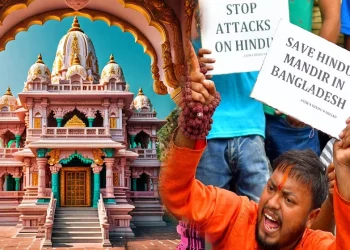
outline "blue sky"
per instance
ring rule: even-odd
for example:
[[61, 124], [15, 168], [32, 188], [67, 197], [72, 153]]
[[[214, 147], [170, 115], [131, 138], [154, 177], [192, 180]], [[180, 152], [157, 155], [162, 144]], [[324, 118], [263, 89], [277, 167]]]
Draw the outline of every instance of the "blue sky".
[[[122, 67], [126, 81], [129, 83], [131, 91], [136, 94], [141, 86], [145, 94], [149, 97], [158, 114], [157, 118], [164, 118], [174, 109], [175, 105], [169, 95], [161, 96], [154, 93], [152, 84], [153, 80], [151, 74], [151, 60], [149, 56], [143, 52], [143, 47], [135, 42], [134, 37], [128, 32], [123, 33], [119, 28], [114, 26], [110, 27], [103, 21], [97, 21], [93, 22], [86, 18], [82, 17], [78, 17], [81, 27], [90, 38], [94, 45], [99, 63], [100, 72], [109, 60], [110, 54], [113, 54], [117, 63]], [[0, 95], [4, 94], [8, 86], [10, 86], [13, 94], [17, 95], [22, 89], [27, 77], [27, 73], [30, 67], [36, 60], [39, 53], [43, 55], [43, 60], [48, 67], [52, 70], [52, 66], [56, 52], [57, 46], [60, 40], [67, 32], [71, 26], [74, 17], [69, 17], [62, 20], [61, 22], [52, 20], [47, 22], [42, 26], [34, 25], [26, 32], [21, 32], [16, 36], [16, 40], [10, 42], [6, 45], [6, 49], [0, 53]]]

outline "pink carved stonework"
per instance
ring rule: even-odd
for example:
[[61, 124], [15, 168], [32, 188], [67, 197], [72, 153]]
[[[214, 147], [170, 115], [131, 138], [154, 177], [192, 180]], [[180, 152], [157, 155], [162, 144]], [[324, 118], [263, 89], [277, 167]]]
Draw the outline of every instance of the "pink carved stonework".
[[62, 167], [62, 165], [60, 164], [56, 164], [52, 166], [50, 166], [50, 170], [52, 174], [58, 173], [59, 171]]
[[104, 160], [106, 167], [106, 198], [114, 198], [114, 194], [113, 179], [113, 166], [115, 159], [116, 158], [105, 158]]
[[[0, 111], [0, 137], [3, 141], [0, 150], [0, 215], [4, 212], [4, 204], [11, 204], [15, 218], [21, 226], [20, 233], [36, 233], [36, 237], [45, 236], [45, 244], [50, 245], [52, 231], [55, 227], [54, 212], [56, 199], [66, 191], [74, 192], [71, 181], [63, 175], [55, 174], [60, 172], [69, 173], [70, 180], [80, 178], [82, 169], [87, 173], [86, 177], [96, 174], [89, 182], [84, 182], [85, 191], [96, 194], [99, 190], [100, 195], [98, 203], [100, 228], [103, 232], [103, 245], [108, 247], [108, 234], [118, 237], [134, 237], [131, 226], [164, 225], [163, 217], [164, 211], [158, 195], [158, 176], [160, 165], [156, 153], [156, 132], [165, 124], [164, 120], [157, 119], [155, 112], [151, 112], [151, 104], [149, 99], [130, 92], [122, 73], [121, 66], [111, 60], [102, 63], [98, 61], [91, 38], [81, 30], [85, 28], [78, 24], [80, 18], [75, 18], [71, 28], [60, 41], [54, 62], [49, 62], [39, 57], [37, 62], [29, 70], [27, 80], [24, 85], [24, 93], [19, 94], [19, 99], [13, 96], [17, 106], [5, 112]], [[17, 179], [23, 175], [21, 187], [24, 191], [1, 191], [5, 181], [5, 175], [11, 175]], [[106, 1], [72, 0], [65, 0], [68, 6], [76, 11], [87, 6], [92, 9]], [[129, 148], [130, 135], [137, 135], [142, 130], [150, 136], [142, 139], [142, 148]], [[92, 191], [99, 186], [94, 182], [104, 167], [106, 172], [106, 188]], [[135, 110], [130, 108], [130, 103], [147, 100], [148, 110]], [[134, 15], [137, 11], [121, 7], [113, 8], [107, 5], [104, 11], [129, 11], [121, 16]], [[72, 62], [71, 57], [75, 39], [71, 36], [77, 36], [79, 47], [76, 60]], [[135, 24], [142, 19], [145, 24], [141, 25], [144, 31], [151, 31], [143, 15], [139, 14], [139, 19], [132, 19]], [[38, 148], [52, 152], [45, 158], [37, 158]], [[62, 206], [76, 206], [71, 199], [58, 199]], [[96, 197], [85, 198], [85, 206], [96, 206]], [[12, 143], [10, 148], [6, 148], [9, 141], [13, 139], [21, 135], [20, 144]], [[158, 36], [160, 40], [155, 39], [152, 32], [148, 35], [157, 46], [162, 40], [162, 36]], [[106, 148], [113, 149], [115, 153], [111, 158], [105, 157]], [[134, 183], [144, 172], [147, 176], [138, 180], [145, 183]], [[100, 164], [91, 164], [91, 169], [84, 168], [88, 162]], [[48, 1], [52, 7], [61, 1]], [[119, 178], [117, 186], [113, 187], [114, 178]], [[49, 158], [54, 165], [50, 167], [47, 162]], [[93, 123], [88, 124], [89, 118], [95, 118]], [[57, 197], [52, 195], [52, 190], [59, 193]], [[45, 62], [54, 66], [51, 70]], [[33, 9], [28, 8], [28, 16]], [[46, 203], [50, 196], [50, 204]], [[113, 74], [110, 66], [114, 67]], [[109, 203], [105, 208], [104, 202]], [[161, 49], [157, 53], [161, 56]]]
[[90, 0], [66, 0], [66, 2], [68, 6], [76, 11], [77, 11], [85, 7], [89, 1]]
[[99, 174], [103, 167], [99, 165], [95, 164], [91, 164], [91, 168], [92, 168], [94, 174]]
[[37, 158], [38, 170], [38, 197], [45, 197], [45, 193], [46, 187], [45, 188], [46, 180], [46, 172], [47, 158]]

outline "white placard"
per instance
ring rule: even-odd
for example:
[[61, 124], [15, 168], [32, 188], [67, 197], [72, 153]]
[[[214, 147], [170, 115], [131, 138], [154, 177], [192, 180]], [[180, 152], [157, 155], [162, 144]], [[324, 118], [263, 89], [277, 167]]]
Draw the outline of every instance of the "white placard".
[[288, 0], [199, 0], [202, 47], [212, 51], [211, 58], [215, 58], [214, 70], [209, 74], [223, 74], [243, 72], [259, 71], [268, 50], [271, 45], [274, 34], [279, 21], [282, 18], [289, 20], [289, 13]]
[[287, 22], [282, 20], [279, 25], [274, 37], [274, 41], [270, 50], [266, 57], [251, 96], [252, 97], [296, 118], [301, 121], [332, 136], [337, 138], [346, 125], [345, 122], [350, 115], [350, 53], [342, 48], [326, 40]]

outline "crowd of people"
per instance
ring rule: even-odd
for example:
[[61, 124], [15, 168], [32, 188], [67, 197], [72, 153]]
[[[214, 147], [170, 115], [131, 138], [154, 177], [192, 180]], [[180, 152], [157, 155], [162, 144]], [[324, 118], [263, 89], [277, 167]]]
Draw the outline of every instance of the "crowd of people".
[[[345, 128], [338, 141], [293, 118], [249, 97], [259, 72], [254, 72], [209, 76], [199, 71], [198, 61], [205, 64], [208, 70], [215, 68], [215, 59], [210, 57], [210, 50], [201, 47], [199, 18], [196, 18], [197, 24], [191, 41], [195, 52], [191, 54], [192, 70], [191, 75], [193, 99], [207, 105], [215, 96], [216, 90], [221, 96], [221, 102], [214, 114], [212, 128], [203, 147], [197, 145], [179, 130], [174, 133], [174, 140], [162, 169], [160, 181], [160, 192], [163, 202], [169, 211], [196, 229], [204, 240], [217, 249], [350, 249], [350, 221], [347, 215], [350, 211], [350, 186], [345, 179], [350, 178], [350, 120], [343, 124]], [[318, 0], [322, 18], [322, 25], [319, 35], [330, 42], [337, 43], [340, 30], [344, 35], [344, 47], [350, 51], [350, 6], [347, 0]], [[311, 32], [312, 26], [313, 1], [305, 0], [289, 1], [290, 22]], [[179, 246], [179, 249], [204, 249], [204, 243], [196, 246]], [[320, 143], [320, 138], [327, 138], [328, 144]], [[336, 237], [333, 235], [336, 222]]]

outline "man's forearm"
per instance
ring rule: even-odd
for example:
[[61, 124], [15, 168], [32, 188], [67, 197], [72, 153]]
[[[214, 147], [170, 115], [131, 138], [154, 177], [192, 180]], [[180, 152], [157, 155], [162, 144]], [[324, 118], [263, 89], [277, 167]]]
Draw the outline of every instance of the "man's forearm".
[[179, 128], [175, 130], [174, 139], [174, 144], [179, 147], [181, 148], [185, 148], [194, 149], [195, 145], [195, 141], [191, 140], [188, 138], [182, 133], [180, 128]]
[[340, 20], [336, 20], [330, 19], [332, 20], [324, 20], [319, 35], [320, 36], [325, 39], [333, 43], [336, 43], [338, 40], [340, 29]]
[[320, 10], [322, 17], [322, 26], [319, 35], [320, 36], [325, 39], [331, 42], [335, 43], [337, 42], [340, 30], [340, 6], [341, 0], [319, 0], [319, 4]]
[[350, 177], [350, 166], [338, 165], [336, 167], [336, 183], [340, 196], [347, 201], [350, 201], [350, 181], [349, 183]]

